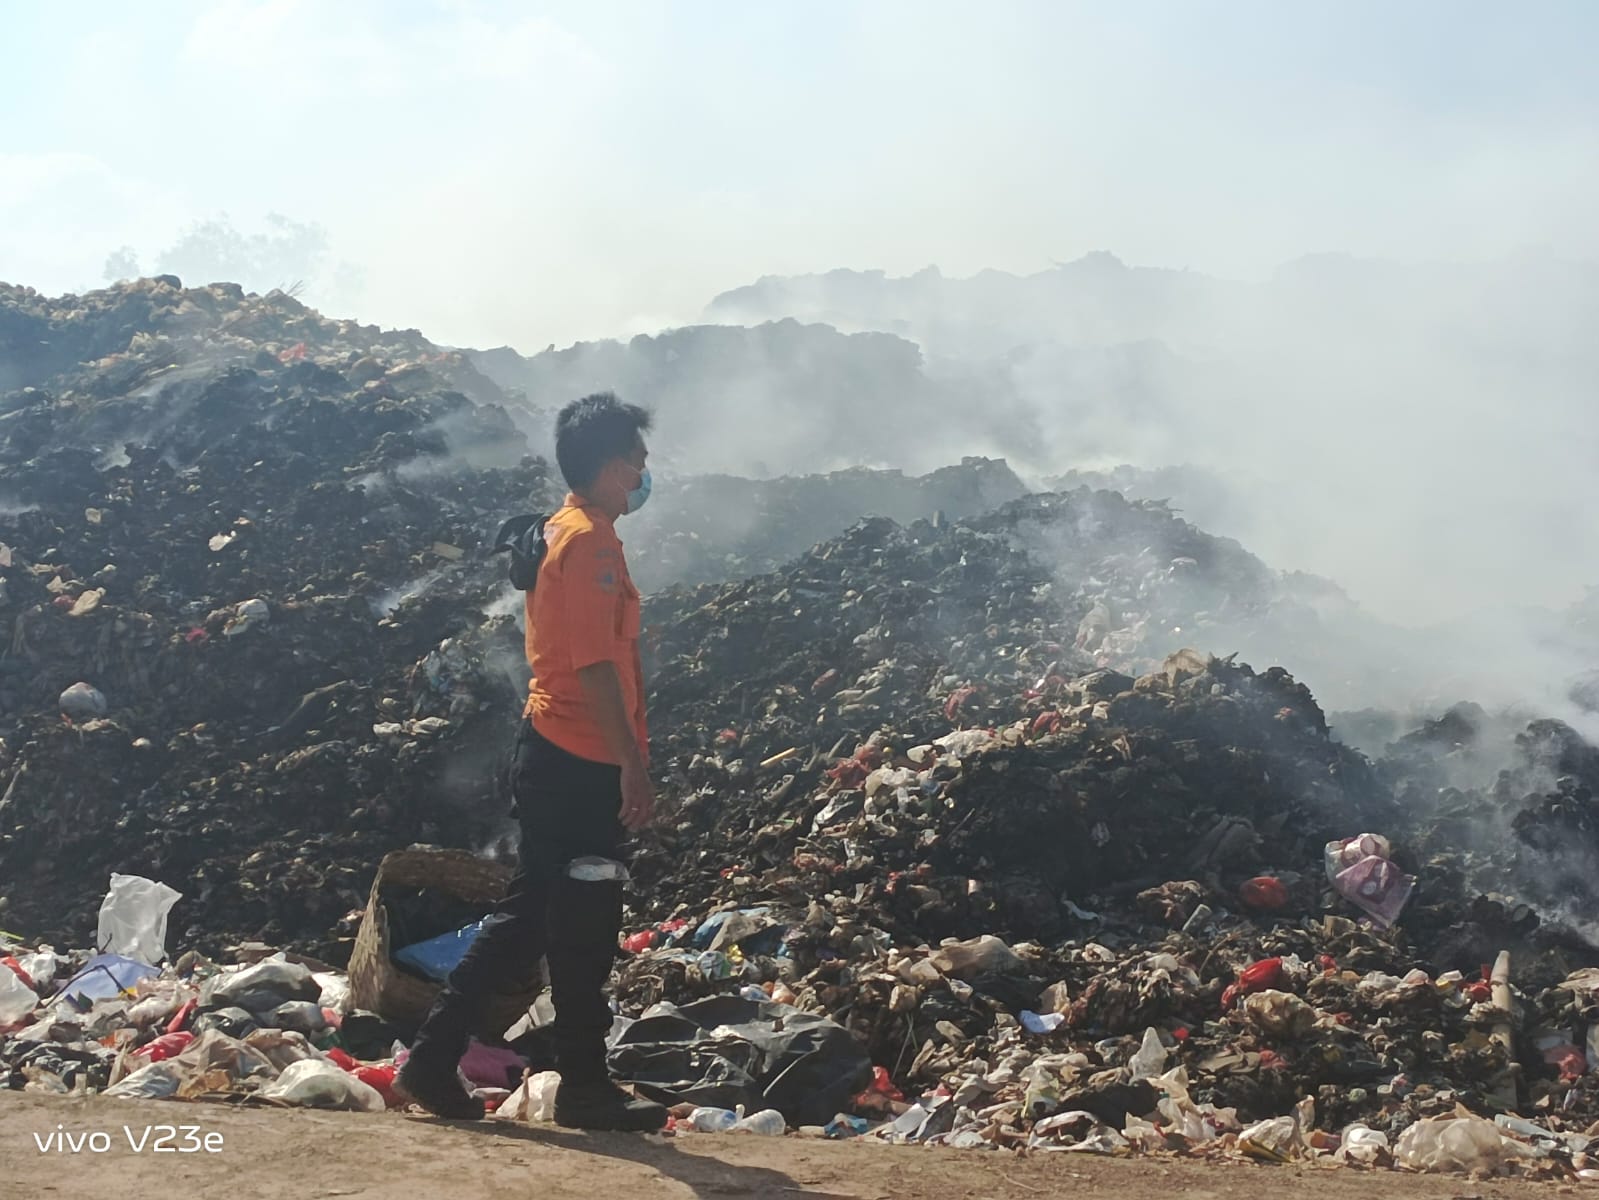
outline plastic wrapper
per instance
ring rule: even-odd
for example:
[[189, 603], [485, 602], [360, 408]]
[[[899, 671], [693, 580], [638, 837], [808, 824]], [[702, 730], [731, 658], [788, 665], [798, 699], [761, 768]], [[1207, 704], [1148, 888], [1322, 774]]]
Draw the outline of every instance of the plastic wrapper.
[[160, 963], [166, 957], [165, 944], [168, 914], [182, 894], [167, 885], [143, 877], [113, 873], [110, 877], [110, 886], [99, 911], [96, 947], [104, 953], [124, 956], [149, 964]]
[[383, 1112], [386, 1107], [383, 1097], [377, 1090], [330, 1062], [318, 1059], [306, 1059], [292, 1064], [284, 1070], [278, 1079], [260, 1090], [263, 1096], [306, 1107], [329, 1108], [368, 1112]]

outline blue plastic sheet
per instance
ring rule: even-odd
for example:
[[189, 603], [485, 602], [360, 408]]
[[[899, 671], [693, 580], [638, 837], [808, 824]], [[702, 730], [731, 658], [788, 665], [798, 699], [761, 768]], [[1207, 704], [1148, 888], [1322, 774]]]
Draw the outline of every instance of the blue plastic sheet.
[[394, 951], [392, 957], [395, 961], [409, 967], [438, 982], [444, 982], [462, 959], [484, 924], [481, 920], [462, 928]]
[[134, 959], [115, 954], [99, 954], [90, 959], [83, 969], [73, 976], [61, 993], [68, 999], [85, 1007], [94, 1001], [114, 997], [141, 979], [159, 975], [159, 969]]

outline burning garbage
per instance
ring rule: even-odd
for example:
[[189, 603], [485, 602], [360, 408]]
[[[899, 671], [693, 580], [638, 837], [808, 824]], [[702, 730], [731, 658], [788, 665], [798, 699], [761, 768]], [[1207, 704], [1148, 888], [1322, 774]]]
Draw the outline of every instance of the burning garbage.
[[[1486, 774], [1461, 776], [1464, 751], [1488, 735], [1471, 713], [1455, 712], [1369, 758], [1337, 740], [1313, 694], [1286, 669], [1226, 657], [1229, 630], [1305, 616], [1265, 564], [1155, 505], [1093, 490], [1015, 498], [998, 470], [982, 468], [997, 490], [955, 517], [859, 520], [809, 546], [677, 536], [658, 577], [691, 579], [646, 597], [643, 619], [655, 780], [671, 807], [639, 841], [615, 967], [611, 1073], [670, 1106], [678, 1132], [800, 1133], [982, 1148], [1189, 1154], [1588, 1178], [1599, 1113], [1599, 955], [1586, 917], [1599, 899], [1599, 750], [1558, 720], [1521, 721]], [[326, 320], [290, 299], [153, 280], [54, 302], [17, 288], [0, 291], [0, 332], [32, 382], [0, 397], [0, 466], [21, 504], [0, 519], [0, 926], [0, 1072], [20, 1090], [382, 1109], [402, 1103], [391, 1087], [410, 1032], [495, 889], [437, 889], [380, 869], [444, 843], [491, 883], [508, 869], [471, 856], [505, 833], [500, 754], [526, 688], [521, 636], [488, 541], [502, 520], [549, 497], [545, 464], [525, 456], [514, 399], [421, 337]], [[521, 996], [462, 1065], [502, 1118], [533, 1121], [549, 1115], [548, 997]]]

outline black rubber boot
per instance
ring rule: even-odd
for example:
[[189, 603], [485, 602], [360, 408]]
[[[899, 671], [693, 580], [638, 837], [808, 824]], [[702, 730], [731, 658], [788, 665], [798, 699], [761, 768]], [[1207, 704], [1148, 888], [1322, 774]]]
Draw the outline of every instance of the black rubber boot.
[[482, 1100], [470, 1094], [462, 1085], [455, 1064], [446, 1064], [426, 1057], [419, 1059], [414, 1053], [399, 1070], [396, 1081], [398, 1091], [436, 1116], [460, 1120], [482, 1120], [485, 1115], [485, 1106]]
[[557, 1089], [555, 1104], [555, 1122], [564, 1127], [603, 1131], [657, 1132], [666, 1126], [668, 1115], [666, 1108], [655, 1102], [630, 1096], [607, 1079], [596, 1082], [568, 1083], [563, 1081]]

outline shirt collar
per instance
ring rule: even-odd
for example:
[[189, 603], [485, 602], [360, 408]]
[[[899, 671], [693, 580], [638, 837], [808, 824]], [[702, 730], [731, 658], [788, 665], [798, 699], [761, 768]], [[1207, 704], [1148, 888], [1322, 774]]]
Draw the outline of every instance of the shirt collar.
[[614, 522], [609, 515], [596, 505], [573, 492], [567, 492], [563, 503], [566, 507], [583, 510], [596, 522], [601, 524], [614, 533]]

